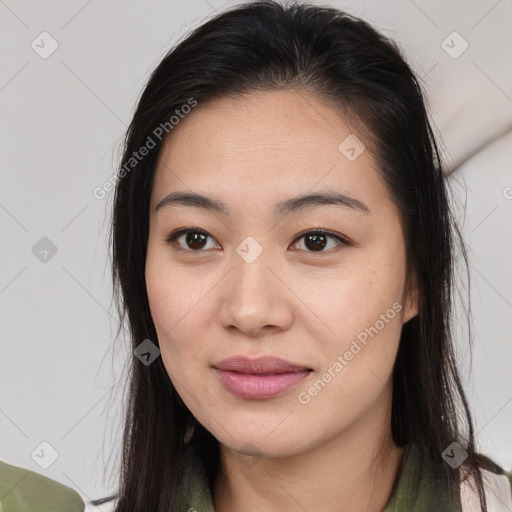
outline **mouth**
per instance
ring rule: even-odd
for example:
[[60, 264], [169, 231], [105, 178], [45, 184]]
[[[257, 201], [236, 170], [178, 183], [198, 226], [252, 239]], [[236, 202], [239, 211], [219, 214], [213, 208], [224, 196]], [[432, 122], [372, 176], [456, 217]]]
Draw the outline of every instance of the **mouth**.
[[213, 365], [222, 385], [233, 394], [243, 399], [267, 399], [277, 396], [294, 387], [307, 378], [313, 369], [278, 358], [266, 356], [255, 359], [250, 359], [244, 356], [237, 356], [222, 361]]

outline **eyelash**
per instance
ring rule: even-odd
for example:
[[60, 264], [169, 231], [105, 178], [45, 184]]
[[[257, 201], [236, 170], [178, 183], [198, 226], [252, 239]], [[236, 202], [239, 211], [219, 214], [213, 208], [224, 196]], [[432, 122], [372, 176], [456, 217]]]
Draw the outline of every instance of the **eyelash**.
[[[320, 229], [312, 229], [299, 234], [293, 241], [293, 245], [307, 235], [324, 235], [337, 240], [343, 245], [350, 246], [351, 242], [347, 239], [339, 235], [332, 232]], [[166, 242], [170, 244], [177, 240], [180, 236], [185, 235], [191, 232], [205, 235], [206, 237], [213, 238], [209, 233], [199, 228], [181, 228], [174, 231], [167, 237]], [[203, 249], [195, 250], [179, 247], [177, 250], [182, 250], [193, 253], [205, 252]], [[321, 251], [305, 251], [314, 254], [320, 254], [324, 253], [329, 254], [329, 252], [323, 250]]]

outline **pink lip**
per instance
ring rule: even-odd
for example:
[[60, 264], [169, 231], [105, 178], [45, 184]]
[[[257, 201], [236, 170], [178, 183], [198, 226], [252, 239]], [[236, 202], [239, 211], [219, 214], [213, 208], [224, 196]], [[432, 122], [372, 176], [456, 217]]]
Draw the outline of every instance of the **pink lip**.
[[243, 398], [250, 398], [255, 399], [270, 398], [280, 394], [308, 376], [310, 372], [307, 370], [292, 372], [286, 372], [272, 375], [250, 374], [216, 369], [221, 381], [227, 389], [234, 394]]
[[237, 356], [222, 361], [213, 365], [223, 385], [234, 394], [243, 398], [250, 398], [254, 399], [269, 398], [276, 396], [298, 383], [308, 376], [311, 370], [304, 366], [293, 364], [279, 358], [267, 356], [263, 356], [253, 360], [243, 356]]
[[258, 373], [275, 373], [290, 372], [308, 370], [308, 367], [291, 363], [281, 358], [269, 356], [263, 356], [253, 359], [243, 356], [235, 356], [213, 364], [214, 367], [221, 370], [228, 370], [243, 373], [249, 373], [253, 374]]

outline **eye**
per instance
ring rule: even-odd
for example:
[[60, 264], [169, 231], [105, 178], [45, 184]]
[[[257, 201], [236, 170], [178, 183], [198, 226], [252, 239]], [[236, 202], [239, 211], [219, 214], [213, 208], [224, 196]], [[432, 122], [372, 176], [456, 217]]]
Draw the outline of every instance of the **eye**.
[[[169, 235], [166, 240], [167, 243], [173, 243], [178, 245], [180, 250], [187, 250], [190, 252], [202, 252], [201, 249], [210, 249], [213, 247], [207, 247], [206, 241], [210, 238], [213, 239], [206, 231], [198, 228], [180, 228]], [[298, 245], [297, 241], [304, 238], [307, 252], [328, 252], [323, 249], [330, 244], [326, 242], [330, 239], [339, 241], [338, 245], [350, 245], [350, 242], [345, 238], [339, 235], [320, 229], [314, 229], [303, 233], [294, 240], [294, 246]], [[179, 243], [182, 237], [184, 237], [185, 246]]]
[[[340, 243], [337, 245], [350, 245], [350, 242], [345, 238], [339, 235], [320, 229], [316, 229], [305, 232], [294, 240], [299, 240], [304, 239], [304, 244], [307, 248], [312, 250], [307, 252], [312, 252], [316, 253], [327, 252], [324, 248], [328, 245], [327, 239], [336, 240]], [[299, 245], [297, 242], [295, 245]]]
[[185, 237], [186, 248], [179, 244], [179, 249], [187, 250], [187, 247], [192, 250], [189, 252], [200, 252], [199, 250], [205, 247], [205, 242], [210, 236], [207, 232], [198, 228], [183, 228], [173, 231], [166, 240], [169, 243], [173, 243], [178, 242], [180, 238]]

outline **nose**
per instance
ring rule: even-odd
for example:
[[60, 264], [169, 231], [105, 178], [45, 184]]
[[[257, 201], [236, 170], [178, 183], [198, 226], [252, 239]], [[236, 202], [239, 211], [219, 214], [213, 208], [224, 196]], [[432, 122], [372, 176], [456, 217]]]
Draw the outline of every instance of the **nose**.
[[293, 320], [292, 303], [293, 294], [285, 283], [284, 272], [272, 258], [263, 251], [254, 261], [246, 260], [235, 253], [233, 259], [233, 267], [229, 273], [223, 290], [219, 315], [220, 324], [226, 329], [239, 331], [251, 337], [256, 337], [269, 334], [273, 331], [287, 330]]

